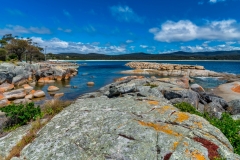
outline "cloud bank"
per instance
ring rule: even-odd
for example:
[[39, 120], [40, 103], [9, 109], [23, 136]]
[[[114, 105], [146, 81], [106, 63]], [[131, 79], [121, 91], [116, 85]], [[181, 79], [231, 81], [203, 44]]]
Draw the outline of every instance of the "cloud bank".
[[74, 42], [69, 42], [61, 40], [57, 38], [53, 38], [49, 40], [44, 40], [40, 37], [31, 37], [32, 41], [38, 43], [39, 46], [43, 47], [47, 46], [47, 52], [58, 53], [70, 52], [79, 53], [97, 53], [114, 54], [118, 54], [125, 53], [126, 51], [126, 47], [124, 46], [108, 45], [110, 46], [103, 47], [97, 46], [101, 43], [97, 42], [90, 43]]
[[162, 24], [160, 28], [157, 28], [157, 27], [149, 29], [149, 32], [154, 34], [154, 39], [161, 42], [183, 42], [195, 40], [218, 40], [223, 41], [236, 40], [240, 40], [240, 27], [239, 23], [236, 22], [236, 20], [230, 19], [231, 20], [213, 21], [208, 21], [206, 24], [199, 26], [188, 20], [181, 20], [177, 22], [171, 21], [166, 21], [166, 22]]

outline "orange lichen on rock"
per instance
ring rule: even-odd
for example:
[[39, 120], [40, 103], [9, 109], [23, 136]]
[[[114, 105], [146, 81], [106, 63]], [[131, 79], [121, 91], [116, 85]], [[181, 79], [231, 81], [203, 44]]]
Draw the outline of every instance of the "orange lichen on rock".
[[175, 150], [179, 144], [179, 142], [174, 142], [173, 145], [172, 149]]
[[204, 128], [203, 127], [202, 123], [200, 122], [194, 122], [195, 125], [200, 129]]
[[167, 111], [171, 110], [175, 110], [175, 108], [170, 106], [163, 106], [163, 107], [156, 109], [160, 114], [163, 114]]
[[187, 113], [181, 112], [177, 112], [173, 114], [177, 116], [177, 119], [176, 117], [175, 122], [179, 122], [180, 123], [189, 119], [189, 115]]
[[187, 157], [190, 157], [191, 159], [198, 160], [206, 160], [206, 159], [201, 153], [200, 154], [198, 150], [190, 151], [187, 149], [185, 151]]
[[170, 127], [167, 125], [162, 125], [150, 122], [138, 121], [139, 124], [143, 126], [150, 127], [151, 127], [155, 130], [159, 132], [163, 132], [170, 135], [177, 136], [182, 136], [181, 134], [174, 131], [168, 128]]
[[149, 104], [154, 105], [158, 105], [160, 103], [157, 101], [148, 101]]
[[240, 85], [236, 84], [238, 85], [235, 85], [235, 86], [230, 89], [235, 92], [240, 93]]
[[4, 95], [0, 93], [0, 100], [5, 99], [5, 96]]

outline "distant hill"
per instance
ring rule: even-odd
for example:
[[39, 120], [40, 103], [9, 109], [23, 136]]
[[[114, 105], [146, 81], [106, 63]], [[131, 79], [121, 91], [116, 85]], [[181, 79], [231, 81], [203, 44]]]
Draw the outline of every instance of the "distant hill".
[[237, 51], [226, 51], [206, 52], [184, 52], [182, 51], [165, 54], [149, 54], [141, 52], [139, 53], [135, 53], [116, 55], [108, 55], [97, 53], [80, 54], [78, 53], [64, 53], [54, 54], [53, 53], [52, 58], [58, 59], [81, 60], [240, 60], [240, 50], [235, 50]]

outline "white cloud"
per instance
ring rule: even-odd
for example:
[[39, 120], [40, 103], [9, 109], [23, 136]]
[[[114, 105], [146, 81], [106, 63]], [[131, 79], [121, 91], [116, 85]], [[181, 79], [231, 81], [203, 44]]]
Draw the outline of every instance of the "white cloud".
[[131, 8], [127, 6], [123, 6], [119, 5], [120, 6], [114, 6], [110, 7], [110, 10], [113, 16], [117, 18], [117, 20], [121, 21], [130, 22], [134, 22], [143, 23], [144, 21], [144, 17], [141, 17], [136, 14]]
[[70, 52], [81, 53], [99, 53], [110, 54], [114, 54], [127, 53], [126, 48], [125, 46], [121, 46], [111, 45], [103, 47], [97, 46], [101, 43], [97, 42], [90, 43], [74, 42], [69, 42], [61, 40], [57, 38], [55, 38], [48, 40], [44, 40], [40, 37], [32, 37], [30, 38], [34, 41], [32, 42], [36, 42], [42, 47], [48, 46], [47, 47], [47, 52], [58, 53]]
[[149, 46], [145, 45], [140, 45], [141, 48], [147, 48]]
[[132, 43], [134, 41], [132, 40], [126, 40], [126, 43]]
[[6, 25], [6, 27], [1, 29], [0, 27], [0, 35], [10, 34], [10, 33], [14, 35], [23, 34], [28, 34], [32, 33], [41, 34], [51, 34], [51, 32], [48, 28], [44, 27], [31, 27], [27, 28], [19, 25]]
[[226, 1], [224, 0], [209, 0], [210, 3], [214, 3]]
[[165, 42], [166, 42], [189, 41], [198, 39], [199, 40], [224, 40], [222, 41], [231, 40], [240, 40], [240, 27], [239, 23], [236, 22], [236, 20], [230, 19], [231, 20], [214, 21], [208, 22], [201, 26], [198, 26], [192, 22], [188, 20], [181, 20], [177, 22], [170, 21], [166, 21], [166, 22], [162, 24], [160, 28], [153, 28], [149, 29], [149, 32], [154, 34], [154, 39], [158, 41]]

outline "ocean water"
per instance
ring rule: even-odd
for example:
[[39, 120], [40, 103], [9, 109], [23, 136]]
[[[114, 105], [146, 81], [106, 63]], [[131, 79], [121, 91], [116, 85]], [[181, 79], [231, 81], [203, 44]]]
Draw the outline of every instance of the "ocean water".
[[[52, 97], [47, 91], [48, 86], [55, 85], [61, 89], [57, 93], [63, 92], [64, 96], [60, 98], [63, 100], [74, 100], [82, 94], [95, 91], [104, 86], [114, 81], [114, 79], [118, 78], [129, 75], [119, 73], [121, 72], [119, 71], [128, 70], [131, 68], [124, 66], [129, 61], [76, 61], [76, 63], [80, 64], [78, 75], [74, 77], [67, 81], [56, 82], [51, 84], [41, 85], [37, 85], [34, 89], [41, 89], [47, 93], [45, 99], [39, 99], [36, 103], [41, 103], [47, 99], [51, 99]], [[158, 63], [184, 64], [195, 65], [203, 65], [206, 69], [224, 73], [240, 74], [240, 61], [155, 61]], [[197, 83], [201, 85], [205, 88], [214, 88], [223, 83], [226, 82], [217, 78], [197, 77], [194, 83]], [[87, 86], [87, 82], [91, 81], [96, 84], [93, 86]], [[66, 87], [66, 85], [76, 86], [74, 87]]]

